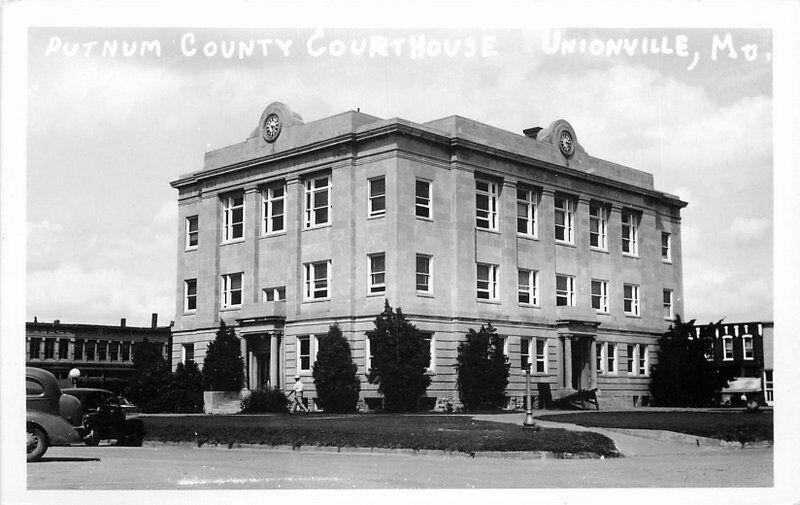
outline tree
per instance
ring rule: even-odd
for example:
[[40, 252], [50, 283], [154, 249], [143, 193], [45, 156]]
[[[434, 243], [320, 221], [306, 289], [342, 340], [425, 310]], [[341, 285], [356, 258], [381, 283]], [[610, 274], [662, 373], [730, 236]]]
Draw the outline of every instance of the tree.
[[721, 321], [702, 327], [699, 335], [695, 332], [694, 321], [684, 322], [678, 316], [668, 330], [659, 339], [658, 363], [653, 366], [651, 373], [650, 391], [653, 404], [659, 406], [705, 407], [713, 401], [717, 392], [726, 386], [728, 378], [713, 361], [706, 356], [712, 356], [715, 332], [721, 326]]
[[467, 410], [494, 410], [502, 408], [506, 403], [505, 389], [508, 384], [510, 364], [503, 351], [503, 343], [492, 324], [482, 325], [478, 332], [470, 328], [465, 340], [459, 344], [458, 349], [457, 362], [455, 366], [457, 373], [457, 385], [461, 401]]
[[235, 329], [226, 325], [224, 321], [220, 319], [220, 324], [214, 341], [209, 344], [203, 366], [202, 372], [204, 389], [218, 391], [237, 391], [241, 389], [243, 380], [243, 362], [241, 354], [240, 339], [236, 336]]
[[171, 412], [192, 413], [198, 413], [203, 411], [203, 387], [202, 374], [197, 364], [193, 361], [189, 361], [185, 363], [178, 363], [172, 378], [167, 396], [168, 400], [168, 407]]
[[353, 362], [349, 343], [340, 330], [337, 323], [329, 327], [328, 333], [319, 340], [319, 347], [313, 371], [313, 375], [318, 401], [322, 409], [329, 412], [338, 413], [355, 412], [360, 390], [360, 381], [357, 375], [357, 365]]
[[367, 332], [372, 352], [371, 369], [367, 376], [370, 383], [378, 385], [378, 391], [384, 396], [384, 409], [392, 412], [411, 411], [416, 409], [418, 399], [426, 390], [430, 383], [430, 377], [426, 374], [430, 356], [429, 345], [417, 328], [407, 321], [399, 308], [395, 312], [386, 300], [383, 312], [377, 316], [374, 322], [375, 329]]
[[159, 412], [169, 408], [169, 403], [166, 397], [172, 378], [172, 373], [169, 364], [163, 355], [163, 343], [149, 341], [146, 337], [133, 345], [132, 359], [134, 371], [132, 381], [125, 391], [125, 396], [131, 401], [139, 406], [143, 412]]

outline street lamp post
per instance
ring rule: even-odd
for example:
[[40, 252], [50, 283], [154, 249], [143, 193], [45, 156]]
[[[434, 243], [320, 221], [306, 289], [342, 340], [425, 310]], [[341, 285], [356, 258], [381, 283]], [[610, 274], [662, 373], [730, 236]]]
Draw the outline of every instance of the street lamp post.
[[525, 370], [526, 376], [526, 417], [523, 423], [524, 428], [532, 429], [536, 429], [536, 425], [534, 419], [532, 415], [532, 406], [530, 374], [530, 365], [529, 363]]
[[77, 381], [81, 374], [79, 369], [78, 368], [74, 368], [69, 371], [69, 372], [68, 376], [71, 380], [73, 384], [73, 387], [77, 387]]

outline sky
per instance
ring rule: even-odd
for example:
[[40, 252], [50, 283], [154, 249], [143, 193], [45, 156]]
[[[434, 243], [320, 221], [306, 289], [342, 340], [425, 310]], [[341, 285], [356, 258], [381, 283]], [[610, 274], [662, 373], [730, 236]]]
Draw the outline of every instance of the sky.
[[[178, 244], [177, 193], [168, 183], [202, 167], [204, 152], [246, 140], [268, 103], [283, 101], [308, 122], [348, 110], [421, 122], [456, 114], [514, 132], [563, 118], [573, 125], [578, 141], [590, 155], [653, 173], [656, 188], [690, 202], [682, 213], [685, 318], [702, 322], [768, 320], [773, 319], [773, 191], [771, 34], [768, 30], [648, 29], [492, 30], [438, 29], [347, 30], [283, 29], [207, 29], [32, 28], [29, 37], [27, 179], [27, 320], [114, 324], [124, 317], [130, 325], [148, 325], [154, 311], [163, 325], [174, 319]], [[221, 44], [268, 40], [266, 56], [258, 42], [252, 55], [223, 57]], [[406, 39], [395, 53], [369, 55], [369, 43], [382, 37]], [[102, 54], [103, 43], [138, 43], [133, 56]], [[619, 42], [633, 52], [608, 55], [604, 52]], [[410, 37], [428, 49], [422, 57], [411, 50]], [[575, 52], [562, 51], [558, 41], [574, 41]], [[160, 55], [141, 46], [158, 40]], [[356, 53], [364, 39], [368, 42], [364, 53]], [[468, 38], [476, 44], [472, 56]], [[330, 54], [344, 48], [341, 57]]]

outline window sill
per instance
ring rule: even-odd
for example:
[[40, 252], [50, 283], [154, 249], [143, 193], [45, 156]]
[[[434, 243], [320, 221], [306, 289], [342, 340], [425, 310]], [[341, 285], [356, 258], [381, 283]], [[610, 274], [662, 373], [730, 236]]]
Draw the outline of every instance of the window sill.
[[241, 304], [236, 306], [224, 307], [219, 308], [220, 312], [225, 312], [241, 310], [242, 308]]
[[430, 292], [417, 291], [416, 294], [416, 296], [424, 298], [435, 298], [434, 294]]
[[331, 223], [325, 223], [323, 224], [313, 225], [309, 226], [305, 226], [303, 227], [303, 231], [326, 228], [331, 227]]
[[267, 238], [271, 238], [280, 236], [287, 235], [288, 232], [285, 230], [281, 230], [281, 231], [265, 233], [262, 233], [260, 237], [259, 238], [263, 239]]
[[541, 309], [541, 306], [538, 304], [527, 303], [523, 303], [519, 302], [518, 305], [519, 307], [535, 309]]
[[184, 311], [183, 314], [185, 316], [192, 316], [196, 315], [196, 310], [191, 310], [189, 311]]
[[556, 239], [554, 244], [558, 245], [571, 248], [576, 248], [576, 245], [572, 242], [565, 241]]
[[662, 258], [662, 263], [665, 264], [669, 264], [671, 265], [673, 263], [671, 259], [666, 259]]
[[366, 294], [366, 297], [369, 298], [384, 297], [386, 296], [386, 292], [385, 290], [381, 292], [370, 292]]
[[539, 242], [540, 240], [538, 236], [539, 235], [533, 235], [517, 232], [517, 237], [523, 239]]
[[628, 313], [624, 313], [624, 316], [628, 318], [641, 319], [641, 316], [636, 314]]
[[611, 313], [607, 311], [602, 311], [596, 310], [596, 315], [601, 316], [611, 316]]
[[477, 232], [478, 231], [484, 232], [497, 235], [499, 235], [502, 233], [498, 230], [494, 229], [484, 228], [476, 226], [475, 228]]
[[672, 322], [674, 321], [674, 317], [664, 317], [664, 320], [667, 321]]
[[368, 221], [372, 220], [376, 220], [381, 219], [386, 217], [386, 213], [385, 212], [381, 214], [369, 215], [368, 215], [366, 219]]
[[327, 298], [308, 299], [304, 299], [301, 303], [316, 303], [330, 301], [330, 297], [325, 297]]
[[419, 216], [420, 215], [415, 215], [415, 217], [417, 220], [429, 222], [433, 222], [433, 218], [429, 217]]
[[197, 251], [198, 250], [198, 246], [193, 246], [195, 247], [191, 247], [185, 248], [185, 252]]
[[478, 298], [476, 302], [481, 303], [492, 305], [496, 305], [500, 306], [502, 301], [498, 300], [486, 299]]
[[590, 246], [590, 250], [593, 252], [595, 252], [605, 254], [609, 254], [609, 252], [607, 248], [602, 248], [594, 246]]
[[227, 241], [220, 242], [220, 246], [224, 246], [234, 244], [244, 243], [245, 242], [245, 238], [240, 238], [236, 239]]
[[640, 258], [638, 254], [628, 253], [624, 252], [623, 251], [622, 256], [625, 257], [638, 260]]

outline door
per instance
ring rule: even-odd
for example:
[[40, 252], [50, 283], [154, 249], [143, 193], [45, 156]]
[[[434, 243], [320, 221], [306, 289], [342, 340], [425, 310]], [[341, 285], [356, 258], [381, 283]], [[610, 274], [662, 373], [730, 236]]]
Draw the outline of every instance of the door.
[[571, 374], [572, 379], [571, 384], [572, 388], [576, 390], [585, 390], [590, 388], [591, 371], [590, 356], [590, 351], [589, 347], [592, 343], [591, 339], [587, 338], [573, 338], [571, 348], [571, 363], [572, 367]]
[[269, 353], [260, 353], [256, 355], [257, 366], [256, 364], [257, 372], [257, 389], [266, 389], [270, 386], [269, 381]]

